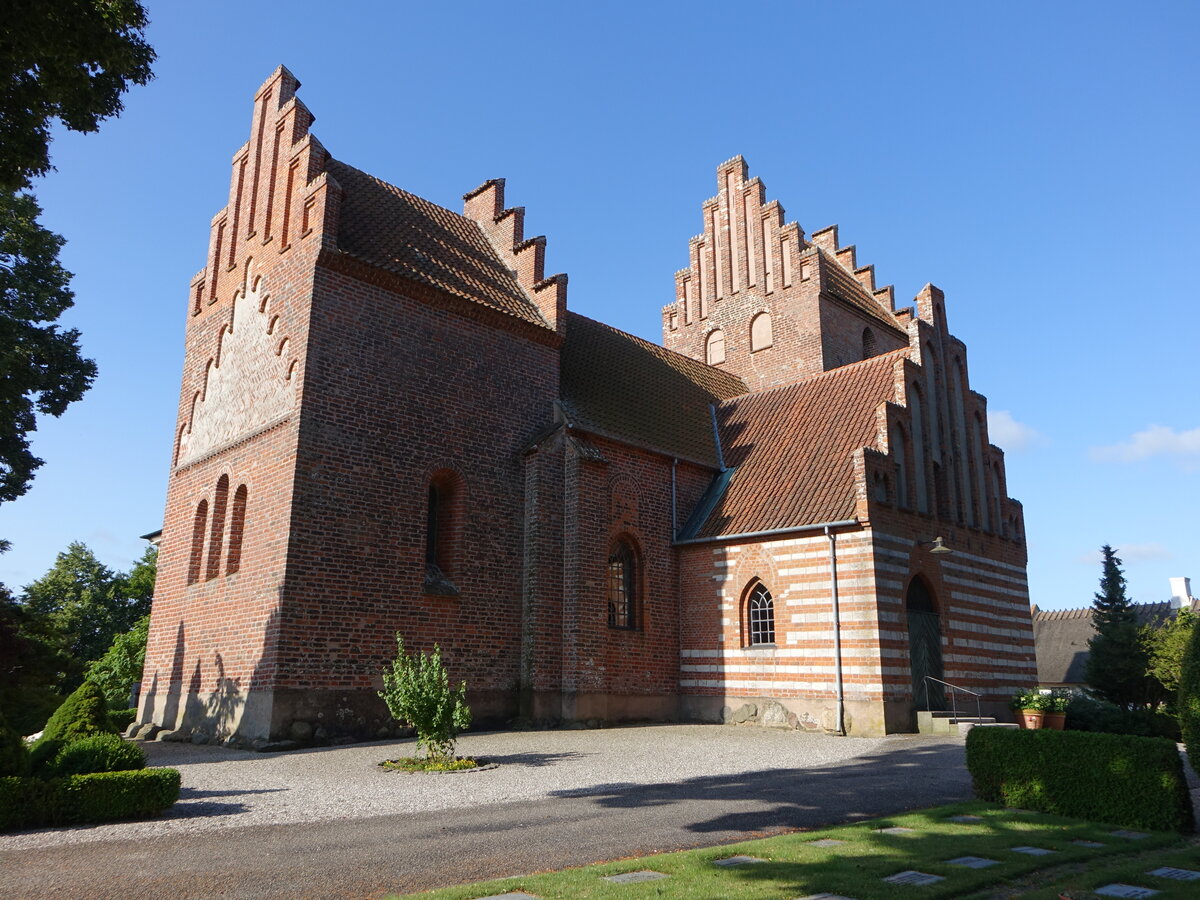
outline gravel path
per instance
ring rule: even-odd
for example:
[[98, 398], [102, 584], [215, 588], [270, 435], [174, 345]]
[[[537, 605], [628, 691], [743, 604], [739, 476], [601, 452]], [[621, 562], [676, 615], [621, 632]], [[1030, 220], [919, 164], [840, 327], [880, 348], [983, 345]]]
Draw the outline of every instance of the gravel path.
[[963, 742], [958, 739], [900, 736], [873, 739], [843, 738], [748, 727], [669, 725], [609, 729], [468, 734], [459, 739], [459, 752], [500, 764], [493, 770], [445, 775], [410, 775], [378, 769], [379, 761], [416, 752], [412, 741], [391, 741], [317, 749], [283, 754], [266, 754], [187, 744], [145, 743], [151, 765], [179, 767], [184, 778], [181, 800], [163, 817], [150, 821], [31, 831], [0, 836], [0, 852], [81, 843], [214, 831], [245, 826], [283, 825], [420, 813], [500, 803], [607, 794], [637, 785], [658, 785], [781, 769], [829, 769], [861, 757]]

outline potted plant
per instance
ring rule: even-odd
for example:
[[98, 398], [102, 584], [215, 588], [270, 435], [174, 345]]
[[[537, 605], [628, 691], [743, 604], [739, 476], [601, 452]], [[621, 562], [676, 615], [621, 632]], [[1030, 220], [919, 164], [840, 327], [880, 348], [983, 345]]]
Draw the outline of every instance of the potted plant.
[[1069, 695], [1055, 691], [1048, 695], [1043, 695], [1042, 704], [1044, 708], [1043, 717], [1043, 727], [1055, 730], [1065, 730], [1066, 711], [1070, 700]]
[[1015, 695], [1010, 705], [1016, 711], [1018, 723], [1023, 729], [1040, 729], [1043, 724], [1045, 699], [1043, 701], [1043, 695], [1035, 687]]

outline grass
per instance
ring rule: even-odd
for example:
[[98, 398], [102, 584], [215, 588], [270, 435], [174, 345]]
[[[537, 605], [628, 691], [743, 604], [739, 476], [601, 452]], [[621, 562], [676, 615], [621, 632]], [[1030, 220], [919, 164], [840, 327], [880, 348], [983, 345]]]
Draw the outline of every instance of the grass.
[[475, 758], [453, 757], [403, 757], [390, 760], [385, 760], [379, 764], [383, 769], [416, 773], [441, 773], [467, 770], [479, 767], [480, 763]]
[[[973, 801], [815, 831], [797, 832], [729, 845], [622, 860], [543, 874], [515, 877], [412, 895], [435, 900], [465, 900], [519, 890], [549, 900], [604, 898], [794, 898], [824, 892], [865, 900], [956, 897], [987, 898], [1027, 897], [1054, 900], [1064, 889], [1087, 898], [1092, 888], [1118, 881], [1156, 888], [1163, 900], [1198, 896], [1197, 883], [1175, 882], [1143, 874], [1161, 866], [1200, 869], [1200, 846], [1174, 833], [1154, 832], [1137, 841], [1110, 835], [1115, 828], [1047, 814], [1006, 809]], [[933, 886], [897, 886], [880, 879], [910, 869], [946, 877]], [[602, 881], [602, 877], [646, 869], [670, 875], [666, 880], [621, 885]], [[947, 864], [961, 855], [999, 860], [997, 865], [978, 870]], [[717, 867], [714, 862], [735, 855], [755, 856], [768, 861], [731, 868]], [[1043, 857], [1012, 852], [1017, 846], [1033, 846], [1056, 851]], [[968, 824], [949, 821], [951, 815], [979, 815], [983, 821]], [[811, 845], [816, 839], [838, 839], [847, 843], [826, 849]], [[885, 834], [878, 829], [897, 826], [914, 829], [911, 833]], [[1104, 843], [1104, 848], [1086, 848], [1071, 843], [1077, 839]]]

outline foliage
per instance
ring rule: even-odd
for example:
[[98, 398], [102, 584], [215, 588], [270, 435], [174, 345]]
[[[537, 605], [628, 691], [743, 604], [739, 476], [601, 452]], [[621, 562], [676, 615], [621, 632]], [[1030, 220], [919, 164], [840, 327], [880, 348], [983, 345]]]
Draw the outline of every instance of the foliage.
[[1078, 694], [1070, 699], [1066, 709], [1067, 715], [1065, 726], [1068, 730], [1088, 731], [1149, 737], [1163, 737], [1178, 741], [1180, 731], [1175, 717], [1163, 712], [1144, 708], [1129, 710], [1107, 701], [1101, 700]]
[[[73, 303], [74, 296], [68, 285], [71, 275], [57, 261], [64, 239], [38, 225], [39, 206], [31, 195], [0, 191], [0, 349], [0, 480], [0, 503], [23, 495], [41, 461], [30, 452], [27, 435], [36, 429], [36, 413], [59, 416], [88, 389], [96, 373], [95, 363], [80, 356], [77, 329], [60, 330], [54, 323]], [[0, 132], [5, 127], [0, 113]], [[0, 148], [6, 145], [0, 134]]]
[[1189, 638], [1181, 668], [1181, 675], [1178, 691], [1177, 710], [1180, 728], [1189, 759], [1194, 770], [1200, 773], [1200, 628], [1194, 628]]
[[40, 777], [52, 777], [89, 774], [99, 772], [126, 771], [146, 768], [146, 756], [141, 747], [116, 735], [106, 733], [84, 738], [65, 744], [48, 764], [38, 773]]
[[1010, 708], [1017, 711], [1028, 709], [1036, 709], [1035, 704], [1041, 693], [1035, 688], [1031, 688], [1019, 692], [1015, 694], [1010, 702]]
[[151, 817], [170, 807], [179, 799], [180, 773], [176, 769], [154, 768], [131, 771], [105, 772], [44, 780], [36, 778], [0, 777], [0, 831], [49, 825], [66, 825]]
[[118, 709], [113, 709], [109, 708], [109, 718], [114, 728], [119, 733], [123, 733], [133, 722], [137, 717], [138, 710], [136, 708]]
[[1142, 629], [1142, 642], [1148, 658], [1148, 673], [1169, 695], [1177, 692], [1181, 677], [1184, 657], [1188, 643], [1197, 621], [1196, 615], [1188, 608], [1184, 607], [1174, 616], [1156, 628], [1148, 626]]
[[457, 690], [451, 690], [448, 675], [442, 663], [440, 647], [436, 643], [432, 654], [421, 653], [410, 655], [405, 652], [402, 635], [397, 631], [397, 654], [390, 671], [383, 671], [384, 690], [378, 695], [385, 700], [392, 715], [398, 721], [410, 724], [416, 730], [418, 747], [430, 758], [453, 758], [455, 741], [458, 732], [467, 728], [470, 722], [470, 711], [465, 699], [466, 683], [461, 681]]
[[123, 107], [121, 96], [131, 84], [144, 85], [150, 80], [155, 53], [143, 38], [148, 18], [139, 0], [16, 0], [7, 4], [0, 26], [0, 189], [15, 190], [27, 186], [30, 178], [48, 172], [51, 128], [55, 119], [72, 132], [95, 132], [102, 120], [119, 114]]
[[445, 756], [447, 757], [406, 757], [384, 761], [379, 765], [386, 770], [403, 771], [411, 773], [424, 772], [442, 773], [474, 769], [480, 765], [476, 759]]
[[142, 616], [129, 631], [116, 636], [109, 648], [101, 658], [90, 663], [87, 668], [86, 677], [100, 686], [110, 706], [114, 709], [123, 709], [129, 704], [132, 686], [140, 681], [144, 664], [149, 622], [149, 616]]
[[1194, 825], [1191, 801], [1180, 757], [1173, 742], [1164, 739], [1053, 730], [1022, 731], [994, 728], [972, 728], [966, 739], [967, 763], [977, 796], [983, 800], [1135, 828], [1190, 831]]
[[28, 774], [30, 769], [30, 760], [22, 735], [10, 727], [0, 711], [0, 776], [23, 776]]
[[1148, 686], [1146, 677], [1147, 659], [1133, 607], [1126, 594], [1122, 563], [1111, 546], [1105, 544], [1101, 549], [1103, 558], [1100, 591], [1094, 595], [1092, 618], [1097, 632], [1090, 642], [1085, 678], [1089, 686], [1102, 698], [1126, 707], [1145, 702], [1148, 698]]
[[59, 685], [79, 675], [80, 667], [61, 647], [57, 637], [44, 618], [35, 615], [17, 602], [0, 584], [0, 708], [17, 734], [32, 734], [42, 729], [48, 717], [62, 702]]
[[116, 733], [108, 717], [106, 700], [99, 686], [86, 680], [63, 703], [50, 718], [38, 743], [56, 740], [68, 743], [78, 739], [104, 733]]
[[131, 586], [133, 576], [115, 572], [102, 564], [85, 544], [73, 541], [65, 551], [58, 555], [53, 566], [44, 576], [25, 587], [21, 601], [34, 615], [44, 617], [70, 654], [85, 663], [102, 657], [118, 635], [130, 631], [140, 619], [149, 613], [151, 597], [144, 585], [146, 578], [138, 569], [154, 557], [148, 553], [135, 567], [138, 580]]

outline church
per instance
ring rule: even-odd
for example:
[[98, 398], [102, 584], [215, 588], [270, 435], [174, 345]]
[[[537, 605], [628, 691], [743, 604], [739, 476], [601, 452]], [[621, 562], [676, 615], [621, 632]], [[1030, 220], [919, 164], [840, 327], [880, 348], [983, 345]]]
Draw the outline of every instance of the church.
[[377, 693], [399, 631], [410, 649], [441, 647], [453, 683], [464, 679], [477, 725], [740, 721], [853, 735], [915, 731], [917, 710], [949, 703], [949, 683], [979, 695], [986, 711], [1006, 710], [1010, 695], [1036, 682], [1022, 507], [1007, 495], [1003, 452], [988, 442], [985, 397], [970, 388], [965, 345], [950, 333], [944, 293], [929, 284], [905, 307], [831, 227], [806, 235], [738, 157], [723, 162], [663, 314], [661, 346], [569, 310], [566, 274], [546, 274], [547, 238], [524, 236], [522, 208], [506, 206], [504, 181], [490, 180], [466, 194], [459, 214], [338, 161], [315, 137], [294, 76], [280, 66], [255, 94], [249, 139], [233, 156], [229, 202], [212, 220], [206, 265], [189, 284], [185, 360], [138, 721], [226, 740], [386, 736], [393, 723]]

